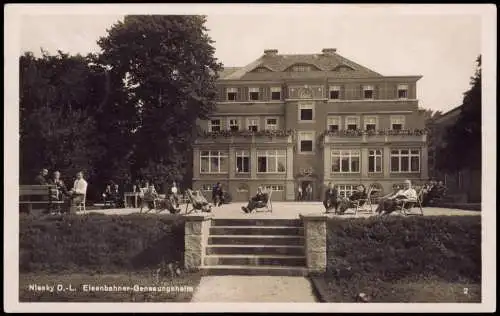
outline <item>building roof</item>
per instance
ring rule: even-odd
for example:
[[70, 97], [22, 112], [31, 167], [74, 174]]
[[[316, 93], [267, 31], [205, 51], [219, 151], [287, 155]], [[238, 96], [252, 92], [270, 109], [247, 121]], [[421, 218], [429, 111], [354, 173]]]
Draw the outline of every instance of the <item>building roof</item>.
[[[323, 49], [323, 53], [313, 54], [278, 54], [277, 50], [266, 50], [264, 54], [244, 67], [226, 67], [220, 76], [220, 80], [266, 80], [292, 78], [306, 78], [310, 79], [315, 78], [333, 77], [346, 78], [371, 78], [382, 77], [382, 75], [336, 53], [336, 49]], [[308, 65], [315, 70], [303, 72], [293, 72], [288, 70], [295, 65]], [[259, 68], [263, 68], [262, 71], [254, 71]]]

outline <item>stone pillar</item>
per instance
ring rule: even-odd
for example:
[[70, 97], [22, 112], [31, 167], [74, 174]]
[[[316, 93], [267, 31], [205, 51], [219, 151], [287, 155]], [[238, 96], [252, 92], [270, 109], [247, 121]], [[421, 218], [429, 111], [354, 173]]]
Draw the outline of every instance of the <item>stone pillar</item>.
[[204, 266], [204, 258], [206, 254], [206, 246], [208, 243], [209, 230], [211, 225], [212, 214], [195, 214], [191, 215], [185, 215], [185, 236], [184, 259], [184, 265], [187, 270], [192, 271], [196, 271], [202, 266]]
[[255, 143], [252, 142], [250, 152], [250, 167], [251, 179], [257, 179], [257, 152]]
[[360, 154], [361, 154], [360, 158], [361, 166], [360, 165], [361, 171], [361, 177], [365, 179], [366, 178], [368, 177], [368, 148], [361, 148]]
[[193, 177], [195, 178], [199, 178], [200, 176], [200, 151], [198, 147], [193, 147]]
[[383, 167], [384, 179], [389, 179], [390, 177], [390, 147], [388, 146], [384, 146], [383, 155]]
[[300, 217], [303, 223], [304, 229], [306, 262], [309, 272], [318, 273], [326, 272], [327, 262], [327, 239], [326, 232], [327, 232], [326, 225], [327, 216], [324, 214], [314, 214], [302, 215], [301, 213]]
[[233, 146], [230, 146], [229, 149], [229, 157], [228, 161], [229, 175], [229, 179], [233, 179], [235, 178], [236, 164], [235, 150]]
[[294, 157], [293, 146], [292, 144], [288, 144], [287, 146], [286, 153], [286, 179], [289, 180], [293, 180], [294, 178], [293, 173], [294, 169], [293, 162]]

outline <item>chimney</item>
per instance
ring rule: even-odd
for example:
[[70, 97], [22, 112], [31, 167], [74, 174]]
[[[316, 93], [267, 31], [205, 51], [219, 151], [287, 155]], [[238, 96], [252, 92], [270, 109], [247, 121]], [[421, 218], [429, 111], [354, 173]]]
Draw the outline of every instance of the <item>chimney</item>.
[[336, 48], [324, 48], [323, 50], [322, 48], [322, 53], [325, 55], [332, 55], [336, 52]]
[[267, 56], [273, 56], [277, 55], [278, 51], [277, 49], [266, 49], [265, 51], [264, 49], [264, 54]]

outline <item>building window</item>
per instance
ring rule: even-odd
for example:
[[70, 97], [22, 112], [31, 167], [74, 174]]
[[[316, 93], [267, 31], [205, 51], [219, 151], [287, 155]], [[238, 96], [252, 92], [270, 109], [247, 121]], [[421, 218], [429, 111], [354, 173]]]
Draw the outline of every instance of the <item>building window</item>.
[[219, 119], [213, 119], [209, 120], [209, 131], [212, 132], [220, 132], [221, 130], [221, 120]]
[[232, 118], [228, 120], [228, 124], [230, 132], [231, 131], [238, 131], [239, 129], [239, 120], [237, 119]]
[[266, 150], [264, 151], [257, 151], [257, 166], [258, 164], [257, 173], [284, 173], [286, 170], [286, 150]]
[[271, 100], [281, 100], [281, 87], [271, 87]]
[[391, 158], [390, 162], [391, 166], [391, 172], [395, 173], [404, 172], [420, 172], [420, 149], [398, 149], [396, 150], [391, 150]]
[[404, 129], [405, 121], [405, 117], [401, 115], [397, 116], [391, 116], [391, 129], [394, 130], [400, 130]]
[[331, 116], [327, 118], [327, 127], [328, 131], [332, 132], [336, 132], [340, 130], [340, 117], [331, 117]]
[[284, 191], [284, 185], [262, 185], [263, 189], [267, 191], [271, 190], [274, 191]]
[[228, 159], [227, 153], [220, 151], [202, 151], [200, 157], [200, 173], [228, 173]]
[[259, 119], [257, 118], [248, 118], [247, 121], [247, 127], [249, 131], [257, 132], [259, 129]]
[[347, 118], [346, 116], [346, 129], [349, 130], [357, 130], [359, 126], [359, 117], [352, 116], [348, 116]]
[[299, 152], [302, 153], [312, 153], [314, 150], [314, 132], [299, 132], [298, 138], [299, 140]]
[[398, 98], [401, 99], [407, 99], [408, 97], [408, 85], [406, 84], [399, 84], [398, 87]]
[[340, 99], [340, 86], [330, 86], [329, 94], [329, 98], [333, 100]]
[[338, 193], [340, 197], [345, 198], [349, 197], [355, 190], [356, 192], [356, 186], [354, 185], [338, 185], [337, 187]]
[[368, 172], [371, 173], [378, 173], [382, 172], [382, 150], [378, 149], [372, 149], [367, 152], [369, 152], [368, 161]]
[[266, 130], [277, 130], [278, 128], [278, 118], [266, 118]]
[[230, 101], [236, 101], [237, 99], [237, 92], [238, 92], [237, 88], [227, 88], [227, 100]]
[[377, 122], [378, 120], [376, 116], [365, 116], [364, 119], [365, 130], [369, 130], [374, 131], [377, 129]]
[[299, 121], [313, 121], [314, 119], [314, 104], [312, 103], [299, 103]]
[[205, 191], [211, 191], [213, 190], [213, 186], [215, 185], [211, 184], [202, 184], [200, 190]]
[[244, 184], [240, 184], [237, 189], [237, 192], [240, 193], [245, 193], [249, 192], [249, 190], [248, 185]]
[[259, 94], [259, 88], [249, 88], [249, 100], [254, 101], [256, 101], [260, 99]]
[[374, 95], [374, 86], [370, 85], [367, 85], [363, 86], [363, 98], [366, 99], [373, 99]]
[[237, 151], [236, 154], [236, 173], [249, 173], [250, 171], [250, 156], [248, 151]]
[[333, 150], [332, 153], [332, 169], [331, 169], [333, 173], [360, 173], [360, 150]]
[[307, 72], [312, 70], [312, 67], [309, 65], [295, 65], [291, 67], [291, 71], [296, 72]]

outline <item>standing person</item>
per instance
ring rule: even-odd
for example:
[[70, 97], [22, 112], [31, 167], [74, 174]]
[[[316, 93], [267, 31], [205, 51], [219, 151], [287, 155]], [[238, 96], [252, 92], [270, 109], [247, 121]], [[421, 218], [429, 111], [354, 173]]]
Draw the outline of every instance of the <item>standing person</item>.
[[83, 172], [79, 171], [76, 175], [76, 180], [74, 181], [73, 188], [70, 190], [71, 204], [70, 212], [75, 212], [74, 208], [79, 204], [85, 201], [85, 197], [87, 189], [88, 184], [86, 180], [85, 180], [83, 176]]
[[116, 207], [120, 208], [123, 206], [124, 202], [122, 196], [122, 195], [119, 189], [119, 185], [115, 183], [112, 187], [111, 190], [111, 198]]
[[46, 178], [48, 174], [48, 169], [44, 168], [43, 168], [37, 176], [36, 176], [34, 181], [36, 185], [47, 185], [48, 183], [47, 178]]
[[327, 212], [333, 208], [335, 208], [335, 213], [337, 213], [338, 203], [337, 197], [338, 193], [338, 192], [334, 185], [330, 182], [328, 185], [328, 189], [325, 191], [325, 195], [324, 199], [323, 204], [325, 208], [325, 212]]
[[214, 206], [221, 206], [223, 201], [223, 191], [220, 182], [216, 182], [218, 183], [213, 187], [212, 192], [212, 200], [214, 204]]
[[53, 178], [49, 179], [48, 184], [52, 185], [56, 185], [58, 195], [57, 193], [56, 199], [59, 200], [63, 200], [64, 195], [68, 195], [68, 191], [66, 186], [63, 181], [60, 177], [60, 172], [56, 170], [53, 174]]
[[312, 201], [312, 194], [313, 189], [311, 184], [309, 183], [307, 187], [306, 186], [306, 191], [307, 199], [308, 201]]
[[303, 190], [301, 185], [299, 185], [298, 188], [298, 194], [297, 199], [298, 201], [302, 201], [303, 199]]
[[171, 190], [172, 199], [174, 203], [176, 208], [180, 207], [179, 206], [179, 200], [178, 195], [179, 191], [177, 185], [175, 181], [173, 181], [172, 186], [170, 192]]

